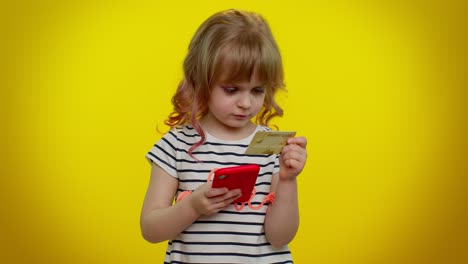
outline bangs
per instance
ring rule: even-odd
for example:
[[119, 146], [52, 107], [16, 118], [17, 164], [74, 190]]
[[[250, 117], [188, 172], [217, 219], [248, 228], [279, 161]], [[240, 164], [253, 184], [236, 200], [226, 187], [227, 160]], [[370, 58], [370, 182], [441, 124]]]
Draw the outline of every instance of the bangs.
[[215, 55], [210, 83], [211, 86], [217, 83], [234, 83], [240, 81], [249, 81], [255, 75], [258, 81], [269, 88], [275, 88], [284, 86], [282, 82], [283, 78], [281, 59], [279, 52], [276, 45], [272, 44], [256, 35], [252, 34], [252, 36], [244, 35], [226, 42], [224, 46], [219, 49], [219, 52], [216, 57]]

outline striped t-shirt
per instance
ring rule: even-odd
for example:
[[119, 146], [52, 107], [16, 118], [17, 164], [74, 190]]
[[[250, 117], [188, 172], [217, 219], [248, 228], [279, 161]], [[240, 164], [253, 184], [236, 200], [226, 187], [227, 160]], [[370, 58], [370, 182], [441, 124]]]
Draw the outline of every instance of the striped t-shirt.
[[[293, 263], [289, 247], [273, 248], [265, 238], [264, 222], [268, 203], [258, 210], [253, 210], [246, 205], [241, 211], [237, 211], [232, 204], [216, 214], [209, 216], [202, 216], [173, 240], [169, 241], [164, 263]], [[193, 155], [202, 162], [198, 162], [188, 154], [188, 149], [201, 139], [199, 133], [189, 125], [172, 130], [161, 138], [151, 149], [146, 156], [150, 161], [155, 163], [172, 176], [178, 179], [179, 185], [176, 196], [186, 190], [193, 191], [200, 185], [206, 182], [208, 174], [212, 169], [247, 164], [257, 164], [261, 167], [255, 186], [257, 192], [251, 203], [255, 206], [260, 204], [264, 197], [269, 194], [272, 175], [279, 171], [278, 155], [243, 155], [246, 149], [256, 131], [264, 131], [270, 128], [258, 126], [255, 132], [245, 139], [234, 141], [229, 141], [218, 139], [206, 133], [206, 142], [194, 150]]]

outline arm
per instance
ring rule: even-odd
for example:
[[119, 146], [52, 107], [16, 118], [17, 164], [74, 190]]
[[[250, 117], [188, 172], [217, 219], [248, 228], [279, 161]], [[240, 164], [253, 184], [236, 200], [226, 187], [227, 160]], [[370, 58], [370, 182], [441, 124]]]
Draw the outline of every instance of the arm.
[[271, 191], [276, 193], [275, 202], [268, 207], [265, 223], [265, 230], [268, 241], [275, 247], [280, 247], [289, 243], [294, 237], [297, 231], [299, 224], [299, 215], [297, 189], [297, 182], [296, 178], [300, 173], [304, 167], [307, 157], [306, 147], [307, 141], [303, 136], [298, 138], [293, 138], [288, 140], [288, 144], [284, 147], [280, 156], [280, 170], [278, 174], [273, 175], [272, 182]]
[[141, 231], [144, 238], [149, 242], [156, 243], [175, 238], [179, 234], [189, 226], [202, 215], [210, 215], [216, 213], [224, 208], [240, 196], [240, 191], [236, 190], [228, 191], [228, 188], [211, 188], [211, 183], [204, 184], [197, 188], [193, 193], [172, 206], [173, 199], [178, 187], [178, 180], [170, 175], [154, 163], [152, 163], [151, 177], [143, 205], [140, 220]]

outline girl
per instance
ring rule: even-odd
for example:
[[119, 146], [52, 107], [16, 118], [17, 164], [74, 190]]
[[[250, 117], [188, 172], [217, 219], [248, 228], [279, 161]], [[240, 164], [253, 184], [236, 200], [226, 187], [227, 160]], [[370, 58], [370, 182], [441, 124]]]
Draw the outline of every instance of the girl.
[[[158, 141], [146, 156], [152, 166], [151, 177], [141, 214], [141, 228], [144, 239], [153, 243], [169, 240], [164, 263], [292, 263], [292, 257], [287, 245], [295, 236], [299, 222], [296, 178], [302, 170], [306, 161], [306, 139], [302, 137], [290, 138], [280, 155], [243, 155], [254, 134], [258, 131], [270, 130], [267, 125], [273, 117], [282, 115], [282, 109], [275, 103], [274, 96], [277, 90], [283, 87], [283, 69], [279, 51], [268, 25], [259, 14], [236, 10], [227, 10], [213, 15], [204, 22], [195, 34], [189, 46], [189, 50], [184, 62], [184, 78], [172, 99], [174, 110], [165, 123], [173, 129]], [[240, 190], [229, 190], [225, 188], [212, 188], [207, 178], [212, 169], [251, 163], [257, 164], [261, 167], [256, 184], [256, 192], [251, 201], [243, 205], [230, 204], [240, 196]], [[272, 193], [276, 194], [273, 202]], [[173, 203], [175, 196], [179, 198]]]

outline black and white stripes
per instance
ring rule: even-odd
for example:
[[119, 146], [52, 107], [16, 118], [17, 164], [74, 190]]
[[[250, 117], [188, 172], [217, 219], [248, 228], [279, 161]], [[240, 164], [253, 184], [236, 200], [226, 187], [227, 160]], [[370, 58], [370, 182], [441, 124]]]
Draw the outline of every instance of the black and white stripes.
[[[236, 211], [232, 204], [224, 210], [212, 216], [200, 218], [184, 231], [173, 241], [169, 241], [165, 263], [293, 263], [288, 247], [274, 248], [266, 240], [263, 226], [267, 205], [256, 211], [246, 207], [241, 211]], [[207, 134], [205, 143], [194, 150], [193, 154], [199, 161], [191, 158], [187, 150], [201, 138], [192, 127], [186, 126], [177, 129], [173, 129], [157, 142], [146, 156], [151, 162], [155, 162], [169, 174], [179, 180], [178, 194], [183, 191], [189, 190], [193, 191], [200, 185], [206, 182], [208, 174], [212, 169], [245, 164], [259, 164], [260, 170], [256, 184], [257, 193], [252, 201], [252, 205], [259, 205], [265, 196], [269, 194], [272, 175], [280, 170], [277, 155], [244, 155], [245, 150], [250, 142], [254, 133], [247, 138], [237, 141], [224, 141]], [[256, 131], [267, 130], [270, 128], [258, 126]]]

